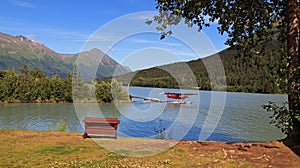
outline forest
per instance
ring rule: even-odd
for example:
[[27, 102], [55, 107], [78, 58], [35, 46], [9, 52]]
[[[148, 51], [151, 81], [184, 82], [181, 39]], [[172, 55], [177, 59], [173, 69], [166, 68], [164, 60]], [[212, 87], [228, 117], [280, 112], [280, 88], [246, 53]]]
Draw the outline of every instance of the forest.
[[[182, 88], [206, 90], [212, 90], [212, 85], [210, 77], [207, 71], [207, 65], [212, 66], [212, 71], [218, 72], [221, 68], [217, 65], [214, 65], [216, 61], [216, 57], [220, 57], [225, 71], [225, 77], [217, 77], [217, 80], [223, 80], [226, 84], [226, 90], [233, 92], [269, 93], [285, 93], [287, 88], [283, 85], [278, 85], [278, 80], [283, 74], [281, 73], [282, 65], [285, 65], [286, 60], [281, 51], [283, 50], [284, 45], [278, 42], [269, 42], [263, 52], [256, 48], [248, 49], [249, 53], [237, 48], [229, 48], [211, 56], [200, 59], [187, 62], [181, 62], [152, 68], [138, 71], [120, 76], [115, 76], [114, 78], [125, 85], [151, 87], [168, 88]], [[97, 81], [110, 81], [112, 78], [101, 78]], [[214, 87], [214, 90], [222, 90], [225, 88], [220, 88]], [[195, 82], [192, 81], [192, 77], [195, 77]]]
[[62, 78], [58, 75], [55, 75], [50, 78], [45, 75], [41, 70], [37, 69], [28, 69], [26, 63], [18, 74], [13, 70], [4, 70], [0, 71], [0, 102], [5, 103], [52, 103], [75, 102], [91, 102], [96, 100], [98, 102], [109, 102], [129, 99], [128, 92], [122, 89], [122, 85], [116, 81], [110, 83], [106, 82], [93, 82], [89, 82], [82, 80], [79, 73], [74, 73], [72, 74], [69, 72], [66, 78]]

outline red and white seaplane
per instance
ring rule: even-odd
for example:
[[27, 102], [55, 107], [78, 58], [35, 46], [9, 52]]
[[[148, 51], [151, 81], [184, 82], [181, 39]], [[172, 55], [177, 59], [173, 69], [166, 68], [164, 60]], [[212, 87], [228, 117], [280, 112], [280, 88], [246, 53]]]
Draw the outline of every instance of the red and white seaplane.
[[164, 102], [172, 104], [190, 104], [193, 102], [188, 102], [182, 101], [192, 95], [197, 95], [199, 94], [191, 93], [179, 93], [167, 92], [163, 92], [160, 94], [164, 94], [168, 97], [167, 98], [179, 100], [180, 101], [174, 101], [162, 100], [155, 98], [146, 98], [135, 96], [130, 95], [131, 100], [133, 98], [135, 98], [142, 99], [146, 101], [157, 102]]
[[192, 95], [197, 95], [199, 94], [189, 93], [176, 93], [166, 92], [161, 93], [167, 95], [167, 99], [168, 98], [179, 100], [181, 101], [176, 101], [171, 103], [186, 104], [191, 104], [191, 102], [184, 102], [183, 100], [187, 98]]

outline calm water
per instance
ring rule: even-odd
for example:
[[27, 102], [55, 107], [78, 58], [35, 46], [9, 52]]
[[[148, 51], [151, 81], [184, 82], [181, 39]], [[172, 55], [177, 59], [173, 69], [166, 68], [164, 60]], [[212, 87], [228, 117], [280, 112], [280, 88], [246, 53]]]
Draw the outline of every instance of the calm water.
[[[112, 104], [108, 103], [100, 104], [93, 103], [79, 104], [16, 104], [0, 105], [0, 129], [41, 130], [54, 130], [61, 124], [63, 119], [68, 121], [67, 130], [71, 132], [83, 132], [82, 121], [85, 116], [118, 117], [121, 122], [118, 128], [118, 132], [119, 136], [151, 138], [176, 139], [195, 140], [235, 141], [268, 141], [283, 138], [284, 136], [279, 129], [269, 124], [271, 113], [268, 113], [261, 108], [261, 105], [270, 101], [281, 103], [288, 100], [286, 95], [260, 94], [228, 93], [201, 91], [193, 91], [189, 90], [184, 92], [194, 93], [198, 93], [200, 96], [192, 96], [185, 101], [192, 101], [192, 104], [147, 103], [135, 98], [133, 103], [126, 103]], [[145, 97], [152, 97], [167, 100], [164, 95], [160, 95], [161, 92], [180, 92], [179, 90], [169, 89], [159, 89], [149, 88], [131, 87], [129, 90], [130, 94]], [[222, 104], [218, 98], [226, 95], [224, 110], [220, 107]], [[215, 100], [210, 100], [213, 96]], [[158, 135], [159, 132], [163, 132], [162, 134]]]

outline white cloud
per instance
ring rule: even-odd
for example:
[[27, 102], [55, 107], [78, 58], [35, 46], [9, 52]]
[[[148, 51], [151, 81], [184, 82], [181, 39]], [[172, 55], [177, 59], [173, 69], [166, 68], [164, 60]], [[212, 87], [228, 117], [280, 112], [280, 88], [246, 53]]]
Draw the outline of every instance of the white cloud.
[[47, 33], [48, 34], [52, 34], [50, 35], [55, 36], [59, 39], [74, 41], [86, 41], [88, 39], [89, 35], [90, 34], [81, 33], [83, 32], [71, 31], [65, 30], [54, 28], [41, 28], [38, 30], [42, 30], [42, 31]]
[[115, 34], [110, 33], [104, 34], [106, 35], [102, 34], [97, 34], [97, 33], [93, 35], [92, 34], [91, 38], [88, 39], [89, 42], [115, 42], [118, 38], [119, 40], [119, 36]]
[[181, 51], [177, 52], [178, 55], [186, 57], [189, 59], [193, 59], [198, 58], [200, 57], [194, 52], [192, 51]]
[[151, 13], [143, 12], [145, 13], [140, 13], [136, 15], [132, 15], [132, 16], [125, 18], [127, 19], [139, 21], [144, 21], [145, 23], [147, 19], [151, 19], [155, 16], [153, 15], [155, 14]]
[[133, 38], [134, 42], [138, 43], [142, 43], [155, 44], [164, 45], [177, 47], [180, 46], [182, 46], [178, 43], [165, 42], [161, 41], [150, 40], [142, 39], [134, 39]]
[[21, 7], [34, 9], [35, 8], [37, 7], [33, 4], [29, 2], [18, 0], [16, 0], [12, 2], [14, 3], [14, 4]]

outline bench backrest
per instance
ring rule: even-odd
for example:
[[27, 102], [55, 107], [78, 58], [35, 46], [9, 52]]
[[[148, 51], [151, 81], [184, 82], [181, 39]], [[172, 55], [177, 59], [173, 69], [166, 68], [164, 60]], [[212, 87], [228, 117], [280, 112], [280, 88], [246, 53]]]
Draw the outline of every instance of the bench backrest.
[[90, 117], [86, 117], [84, 120], [86, 130], [88, 128], [106, 127], [114, 127], [112, 128], [117, 129], [118, 125], [121, 122], [116, 118], [100, 118]]

